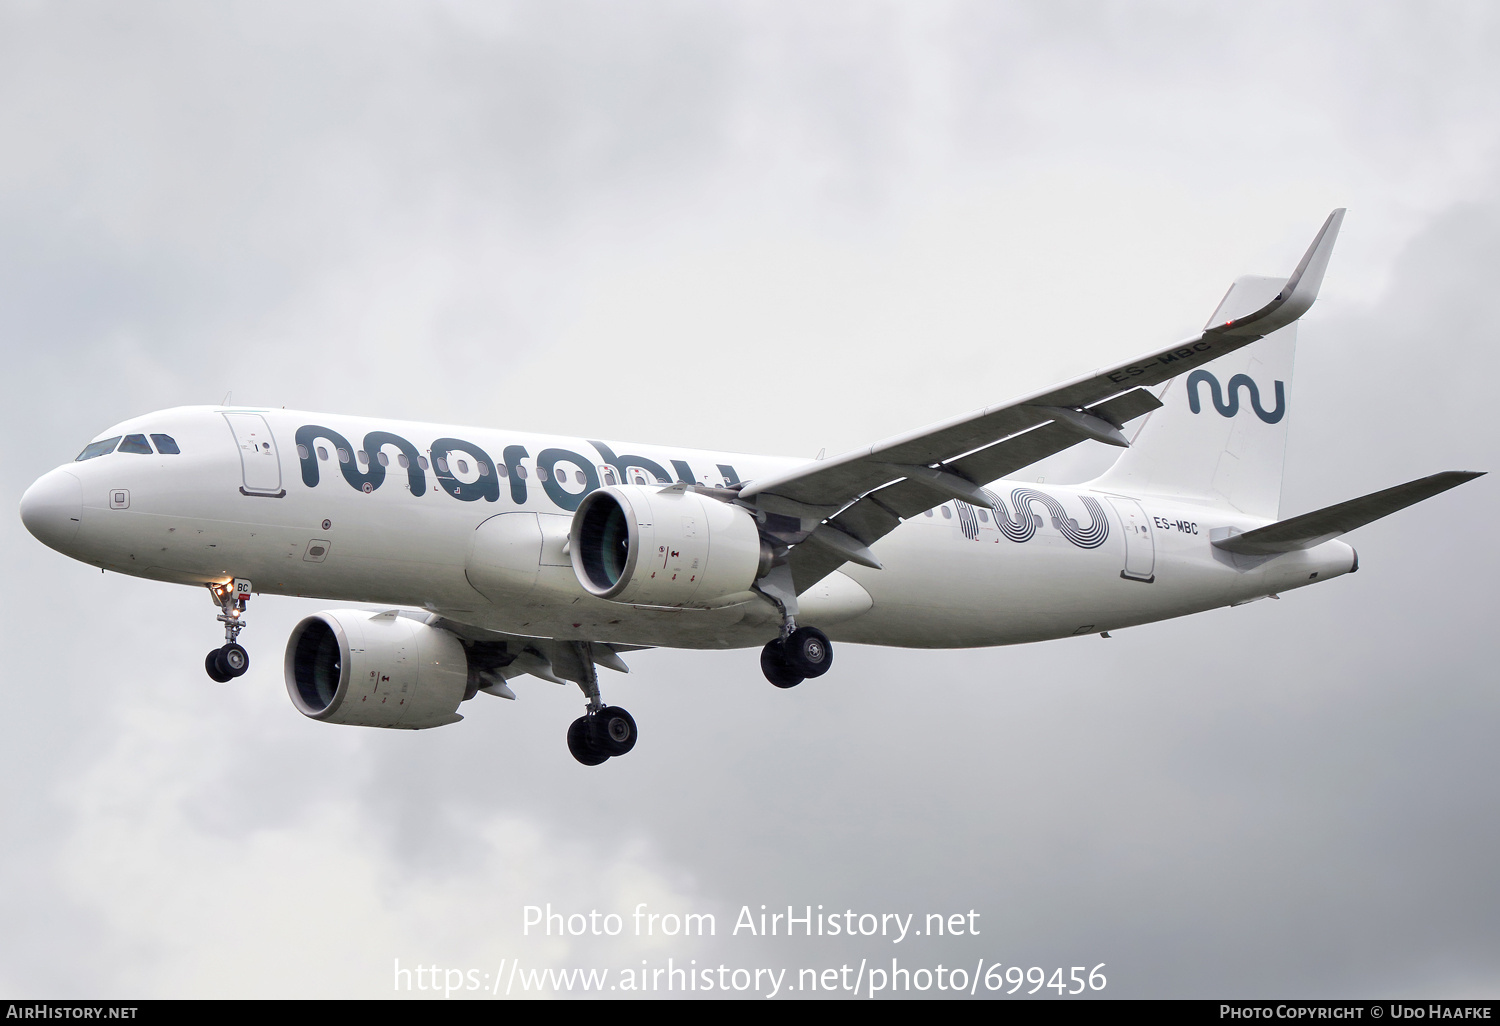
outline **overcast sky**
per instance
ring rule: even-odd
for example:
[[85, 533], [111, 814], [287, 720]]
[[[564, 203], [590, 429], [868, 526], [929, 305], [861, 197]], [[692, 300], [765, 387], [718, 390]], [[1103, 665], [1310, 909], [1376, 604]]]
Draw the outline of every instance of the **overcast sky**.
[[[1494, 281], [1500, 269], [1500, 17], [1491, 3], [456, 3], [54, 4], [0, 0], [0, 341], [6, 360], [4, 503], [115, 420], [168, 406], [233, 401], [801, 456], [838, 451], [1148, 351], [1197, 330], [1237, 274], [1287, 274], [1331, 208], [1350, 208], [1322, 297], [1301, 328], [1282, 511], [1289, 516], [1443, 469], [1496, 470]], [[633, 654], [629, 677], [605, 673], [605, 699], [631, 708], [642, 734], [631, 756], [586, 770], [565, 751], [579, 692], [523, 677], [515, 704], [478, 696], [459, 725], [416, 733], [326, 726], [295, 713], [279, 659], [291, 626], [321, 604], [262, 596], [249, 611], [250, 674], [218, 686], [201, 669], [222, 631], [198, 591], [89, 571], [0, 518], [4, 717], [0, 717], [0, 994], [19, 997], [387, 996], [394, 962], [459, 968], [677, 965], [816, 968], [853, 964], [1107, 966], [1108, 996], [1500, 996], [1500, 691], [1496, 685], [1493, 476], [1356, 532], [1362, 572], [1270, 601], [1094, 638], [936, 654], [841, 645], [833, 673], [785, 693], [763, 681], [755, 652]], [[741, 905], [906, 913], [978, 911], [979, 938], [758, 940], [729, 934]], [[524, 905], [562, 910], [715, 912], [719, 936], [704, 940], [523, 938]], [[1076, 480], [1101, 459], [1082, 451], [1026, 474]]]

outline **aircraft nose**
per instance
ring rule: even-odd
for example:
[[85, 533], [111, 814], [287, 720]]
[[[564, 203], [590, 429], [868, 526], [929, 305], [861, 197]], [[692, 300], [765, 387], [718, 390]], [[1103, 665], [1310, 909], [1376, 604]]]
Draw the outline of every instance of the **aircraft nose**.
[[82, 489], [80, 480], [67, 470], [56, 469], [40, 477], [23, 495], [20, 505], [21, 518], [26, 528], [41, 542], [60, 551], [66, 551], [80, 528], [82, 507]]

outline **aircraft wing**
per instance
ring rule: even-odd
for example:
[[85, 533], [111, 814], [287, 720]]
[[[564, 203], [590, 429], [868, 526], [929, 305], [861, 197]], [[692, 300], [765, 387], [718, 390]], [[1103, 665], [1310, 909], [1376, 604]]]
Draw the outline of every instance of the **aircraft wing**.
[[1246, 532], [1211, 542], [1216, 548], [1245, 555], [1270, 555], [1310, 548], [1480, 476], [1484, 473], [1450, 471], [1436, 474]]
[[878, 566], [867, 547], [906, 519], [950, 497], [992, 507], [981, 486], [1089, 438], [1127, 447], [1121, 425], [1162, 405], [1148, 388], [1252, 343], [1302, 316], [1316, 299], [1345, 211], [1333, 210], [1282, 290], [1261, 309], [1214, 326], [1164, 349], [1021, 398], [897, 436], [827, 460], [813, 461], [786, 472], [745, 483], [738, 496], [765, 511], [820, 522], [808, 540], [816, 545], [797, 544], [788, 556], [797, 592], [805, 590], [848, 559]]
[[506, 683], [511, 678], [528, 674], [558, 684], [588, 679], [589, 671], [583, 660], [624, 673], [630, 670], [618, 653], [642, 650], [643, 646], [562, 640], [514, 635], [479, 627], [437, 613], [397, 610], [393, 612], [450, 632], [462, 639], [473, 663], [483, 667], [479, 674], [478, 689], [500, 697], [516, 698]]

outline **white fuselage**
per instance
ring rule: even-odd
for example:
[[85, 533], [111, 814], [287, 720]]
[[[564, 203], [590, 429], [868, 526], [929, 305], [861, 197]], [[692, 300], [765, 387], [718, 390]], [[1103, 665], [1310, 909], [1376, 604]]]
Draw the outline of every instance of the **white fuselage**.
[[[51, 546], [86, 563], [137, 576], [194, 585], [248, 577], [255, 591], [427, 609], [476, 626], [522, 635], [639, 645], [704, 648], [753, 646], [776, 635], [780, 615], [761, 597], [709, 609], [646, 609], [593, 597], [578, 583], [565, 548], [573, 511], [584, 494], [603, 484], [693, 483], [717, 487], [785, 471], [801, 460], [278, 410], [199, 408], [165, 410], [115, 426], [100, 437], [164, 434], [176, 441], [180, 454], [119, 452], [63, 465], [39, 480], [22, 503], [29, 527]], [[801, 596], [799, 621], [821, 627], [836, 641], [921, 648], [992, 646], [1099, 632], [1247, 601], [1340, 575], [1355, 568], [1354, 550], [1339, 541], [1258, 561], [1221, 553], [1209, 543], [1228, 529], [1251, 530], [1267, 521], [1184, 500], [1004, 481], [989, 489], [1002, 500], [1004, 517], [951, 501], [911, 519], [872, 546], [883, 570], [849, 564]], [[489, 586], [474, 539], [480, 525], [511, 512], [536, 514], [543, 540], [534, 584], [519, 599]]]

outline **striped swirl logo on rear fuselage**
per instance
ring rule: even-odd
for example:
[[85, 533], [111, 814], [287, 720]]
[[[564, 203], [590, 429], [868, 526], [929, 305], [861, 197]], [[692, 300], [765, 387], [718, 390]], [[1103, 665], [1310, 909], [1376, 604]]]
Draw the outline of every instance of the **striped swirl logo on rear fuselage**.
[[985, 492], [993, 501], [996, 524], [1004, 536], [1017, 544], [1029, 541], [1045, 521], [1032, 508], [1039, 503], [1051, 518], [1054, 527], [1071, 543], [1081, 548], [1090, 549], [1097, 548], [1107, 539], [1109, 532], [1108, 518], [1100, 504], [1092, 497], [1082, 496], [1080, 500], [1090, 517], [1089, 525], [1082, 529], [1055, 497], [1029, 488], [1017, 487], [1010, 493], [1015, 512], [1014, 519], [1003, 500], [992, 492]]

